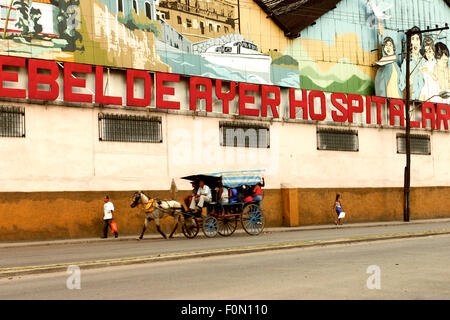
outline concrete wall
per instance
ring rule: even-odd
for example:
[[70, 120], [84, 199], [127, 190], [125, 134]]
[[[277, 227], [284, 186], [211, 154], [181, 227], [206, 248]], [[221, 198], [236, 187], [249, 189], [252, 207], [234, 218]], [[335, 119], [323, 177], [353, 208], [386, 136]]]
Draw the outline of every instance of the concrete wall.
[[[220, 146], [219, 120], [232, 121], [232, 115], [227, 118], [191, 116], [182, 114], [152, 113], [162, 118], [163, 143], [128, 143], [99, 141], [98, 116], [99, 112], [142, 115], [148, 112], [119, 109], [93, 108], [81, 108], [17, 103], [13, 105], [25, 107], [26, 138], [0, 138], [0, 192], [94, 191], [111, 190], [115, 191], [134, 190], [168, 190], [174, 177], [179, 190], [189, 190], [189, 182], [178, 179], [183, 176], [196, 173], [259, 168], [266, 170], [267, 189], [292, 188], [385, 188], [402, 187], [405, 155], [396, 153], [396, 134], [404, 130], [399, 128], [382, 128], [354, 127], [359, 133], [359, 152], [346, 152], [317, 150], [316, 124], [276, 122], [270, 123], [270, 148], [241, 148]], [[430, 135], [432, 155], [413, 155], [411, 186], [416, 187], [450, 186], [450, 154], [448, 150], [449, 131], [438, 131], [411, 130]], [[259, 123], [254, 120], [242, 122]]]
[[[144, 216], [129, 207], [130, 197], [135, 190], [148, 190], [151, 196], [170, 198], [169, 189], [173, 178], [177, 184], [179, 201], [190, 187], [190, 183], [179, 178], [190, 174], [254, 168], [266, 169], [263, 207], [268, 227], [318, 224], [331, 222], [335, 215], [331, 210], [336, 192], [342, 193], [348, 222], [402, 219], [402, 190], [405, 155], [396, 153], [396, 133], [404, 131], [400, 128], [388, 128], [353, 125], [359, 136], [359, 152], [317, 151], [316, 133], [317, 123], [266, 121], [270, 126], [270, 148], [263, 149], [226, 147], [220, 146], [219, 120], [233, 121], [233, 115], [223, 116], [214, 113], [204, 116], [184, 113], [127, 110], [123, 108], [78, 107], [7, 102], [25, 108], [26, 138], [0, 138], [0, 240], [75, 238], [101, 236], [103, 199], [105, 193], [109, 193], [117, 209], [116, 217], [121, 235], [140, 233]], [[412, 170], [411, 219], [450, 217], [450, 155], [448, 151], [449, 131], [416, 130], [430, 135], [432, 155], [412, 155]], [[98, 141], [98, 112], [157, 115], [162, 118], [163, 143], [127, 143]], [[164, 227], [169, 231], [171, 220]], [[259, 122], [240, 119], [244, 122]]]

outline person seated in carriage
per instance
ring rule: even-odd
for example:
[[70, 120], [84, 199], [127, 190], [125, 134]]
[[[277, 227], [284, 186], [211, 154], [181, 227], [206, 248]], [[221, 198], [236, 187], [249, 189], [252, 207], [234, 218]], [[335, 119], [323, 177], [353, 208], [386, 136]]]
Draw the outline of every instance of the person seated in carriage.
[[252, 197], [252, 201], [253, 201], [257, 202], [258, 206], [260, 206], [262, 201], [262, 190], [261, 188], [265, 186], [264, 178], [262, 178], [262, 182], [259, 183], [255, 185], [252, 189], [253, 192]]
[[197, 213], [201, 213], [203, 207], [205, 203], [210, 203], [212, 199], [211, 189], [205, 184], [203, 180], [199, 180], [199, 187], [196, 195], [192, 198], [190, 206], [190, 209], [195, 211]]
[[197, 193], [199, 186], [199, 185], [198, 181], [191, 181], [191, 184], [193, 188], [192, 192], [193, 193], [185, 197], [184, 198], [184, 202], [186, 206], [186, 208], [190, 207], [191, 202], [194, 197]]
[[237, 202], [238, 198], [238, 192], [237, 188], [233, 188], [229, 189], [229, 203], [233, 203]]
[[216, 189], [217, 193], [217, 197], [218, 203], [223, 204], [229, 203], [229, 192], [228, 188], [224, 187], [221, 181], [219, 183], [218, 181], [218, 186]]

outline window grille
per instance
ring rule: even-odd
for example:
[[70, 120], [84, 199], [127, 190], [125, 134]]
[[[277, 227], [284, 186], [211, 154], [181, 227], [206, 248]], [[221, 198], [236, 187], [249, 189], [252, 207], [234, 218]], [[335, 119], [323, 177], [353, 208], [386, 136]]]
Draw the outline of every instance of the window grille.
[[161, 117], [156, 117], [134, 116], [128, 115], [106, 114], [99, 113], [99, 140], [104, 141], [133, 142], [162, 143], [162, 132]]
[[359, 151], [358, 131], [354, 130], [343, 129], [327, 128], [317, 128], [317, 149], [320, 150], [346, 151]]
[[[429, 135], [419, 135], [411, 134], [410, 137], [410, 146], [411, 154], [431, 155], [431, 144]], [[402, 133], [397, 133], [397, 153], [406, 154], [406, 135]]]
[[220, 122], [219, 125], [221, 137], [221, 146], [241, 147], [252, 148], [270, 148], [270, 133], [269, 126], [251, 123]]
[[0, 137], [25, 137], [25, 112], [23, 108], [15, 107], [10, 107], [0, 106]]

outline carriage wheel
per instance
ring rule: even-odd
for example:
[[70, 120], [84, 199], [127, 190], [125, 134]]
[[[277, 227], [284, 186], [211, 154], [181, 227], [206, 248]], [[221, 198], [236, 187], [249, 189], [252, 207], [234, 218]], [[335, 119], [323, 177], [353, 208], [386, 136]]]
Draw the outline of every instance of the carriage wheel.
[[235, 231], [237, 227], [237, 224], [238, 220], [237, 216], [229, 215], [227, 216], [223, 216], [218, 219], [218, 233], [222, 236], [231, 236]]
[[[197, 235], [199, 231], [199, 226], [197, 220], [194, 218], [190, 218], [192, 219], [185, 219], [185, 220], [182, 226], [182, 231], [185, 236], [186, 237], [190, 239], [195, 238]], [[188, 223], [186, 222], [189, 221]]]
[[217, 219], [214, 217], [212, 216], [208, 216], [203, 219], [203, 233], [204, 233], [206, 237], [212, 238], [216, 236], [217, 235], [218, 227]]
[[260, 207], [254, 204], [251, 204], [246, 206], [243, 210], [241, 214], [241, 223], [243, 228], [248, 234], [252, 235], [256, 235], [260, 234], [263, 230], [265, 225], [265, 218], [262, 211]]

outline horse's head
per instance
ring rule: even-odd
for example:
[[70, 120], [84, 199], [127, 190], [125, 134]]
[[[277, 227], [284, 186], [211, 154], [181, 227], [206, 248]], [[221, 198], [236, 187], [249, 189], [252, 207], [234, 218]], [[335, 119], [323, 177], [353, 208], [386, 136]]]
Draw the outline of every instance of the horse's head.
[[132, 203], [130, 205], [131, 208], [135, 208], [139, 203], [141, 198], [141, 193], [142, 192], [138, 191], [134, 193], [131, 199], [132, 199]]

